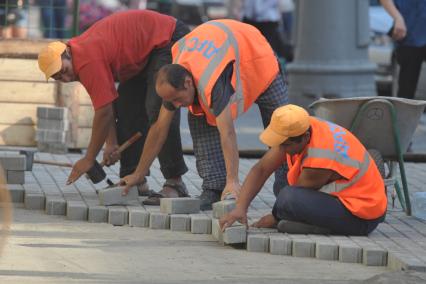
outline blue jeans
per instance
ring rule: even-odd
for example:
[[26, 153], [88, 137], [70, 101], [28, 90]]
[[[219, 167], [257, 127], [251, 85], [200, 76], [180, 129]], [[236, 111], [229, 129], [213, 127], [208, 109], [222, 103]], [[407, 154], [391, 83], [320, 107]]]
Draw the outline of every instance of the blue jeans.
[[362, 219], [352, 214], [342, 203], [338, 198], [332, 195], [315, 190], [300, 187], [290, 186], [286, 186], [279, 191], [272, 213], [277, 220], [287, 220], [299, 222], [326, 228], [331, 230], [332, 234], [345, 235], [367, 235], [375, 229], [379, 223], [384, 221], [386, 212], [379, 218], [371, 220]]

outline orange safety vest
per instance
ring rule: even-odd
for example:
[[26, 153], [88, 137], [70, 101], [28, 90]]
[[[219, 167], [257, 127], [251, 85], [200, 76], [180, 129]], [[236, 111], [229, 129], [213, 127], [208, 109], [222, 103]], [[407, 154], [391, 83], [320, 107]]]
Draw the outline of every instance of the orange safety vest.
[[317, 168], [333, 170], [344, 178], [323, 186], [319, 191], [335, 195], [352, 214], [361, 218], [370, 220], [377, 218], [383, 215], [386, 209], [387, 203], [383, 179], [375, 163], [359, 140], [351, 133], [347, 129], [330, 122], [311, 117], [310, 119], [312, 131], [310, 142], [302, 153], [292, 156], [286, 155], [287, 162], [289, 167], [288, 178], [289, 185], [295, 185], [303, 168]]
[[235, 92], [230, 99], [231, 114], [234, 119], [249, 109], [255, 100], [268, 88], [279, 72], [278, 62], [271, 47], [259, 31], [251, 25], [228, 19], [229, 20], [216, 20], [207, 22], [199, 26], [173, 45], [172, 50], [173, 62], [181, 65], [187, 69], [193, 76], [198, 93], [199, 105], [189, 106], [189, 110], [195, 115], [206, 115], [207, 122], [211, 125], [216, 125], [216, 118], [211, 108], [211, 93], [214, 85], [228, 64], [233, 61], [233, 71], [231, 82]]

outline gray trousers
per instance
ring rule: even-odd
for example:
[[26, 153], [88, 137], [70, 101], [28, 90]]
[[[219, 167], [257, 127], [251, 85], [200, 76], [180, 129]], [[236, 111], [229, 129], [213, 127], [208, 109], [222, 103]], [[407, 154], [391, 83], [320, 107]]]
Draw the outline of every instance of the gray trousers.
[[[205, 116], [196, 116], [188, 112], [188, 120], [190, 132], [192, 138], [197, 170], [203, 181], [202, 186], [203, 190], [208, 190], [223, 191], [226, 184], [226, 169], [221, 144], [219, 131], [217, 127], [209, 125], [206, 120]], [[280, 72], [265, 92], [255, 101], [259, 108], [261, 114], [263, 125], [266, 128], [269, 124], [273, 111], [277, 108], [288, 103], [288, 98], [287, 87]], [[278, 189], [283, 187], [287, 184], [286, 179], [287, 168], [285, 164], [275, 172], [275, 177], [274, 188]]]

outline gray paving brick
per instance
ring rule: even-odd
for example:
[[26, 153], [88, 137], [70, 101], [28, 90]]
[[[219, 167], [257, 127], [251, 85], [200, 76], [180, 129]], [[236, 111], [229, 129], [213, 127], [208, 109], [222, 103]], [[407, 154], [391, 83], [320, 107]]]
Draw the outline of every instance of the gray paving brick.
[[351, 263], [361, 263], [362, 261], [362, 248], [357, 244], [350, 239], [346, 237], [342, 236], [331, 236], [332, 239], [338, 244], [339, 248], [339, 260], [340, 262]]
[[108, 213], [108, 223], [109, 223], [115, 226], [122, 226], [128, 224], [128, 209], [122, 206], [111, 206], [107, 208], [109, 209]]
[[270, 249], [270, 253], [274, 255], [292, 255], [292, 240], [287, 236], [283, 234], [271, 234], [270, 237], [270, 243], [269, 245]]
[[112, 187], [114, 188], [110, 188], [99, 190], [98, 194], [99, 198], [99, 201], [100, 205], [106, 205], [104, 206], [113, 205], [126, 205], [130, 204], [134, 202], [138, 203], [138, 192], [137, 187], [132, 187], [129, 191], [127, 195], [122, 195], [122, 187]]
[[390, 251], [389, 253], [388, 251], [388, 267], [392, 270], [398, 270], [396, 271], [404, 270], [406, 271], [411, 270], [423, 272], [426, 272], [426, 268], [425, 263], [420, 260], [416, 257], [412, 255], [411, 255], [407, 252], [394, 252]]
[[213, 203], [212, 207], [213, 209], [213, 218], [219, 219], [225, 215], [226, 214], [230, 212], [234, 209], [236, 205], [235, 200], [225, 200], [214, 203]]
[[44, 210], [45, 206], [45, 197], [43, 193], [29, 193], [25, 192], [24, 201], [25, 207], [26, 209], [37, 210]]
[[24, 186], [17, 184], [19, 185], [8, 185], [7, 187], [10, 193], [12, 203], [23, 203], [24, 201], [24, 197], [25, 191], [23, 187]]
[[64, 143], [55, 143], [49, 142], [51, 143], [45, 142], [37, 141], [37, 149], [41, 152], [46, 152], [54, 154], [64, 154], [68, 152], [68, 148], [66, 144]]
[[196, 213], [200, 212], [200, 200], [197, 198], [184, 197], [186, 198], [164, 198], [160, 199], [160, 210], [162, 213], [171, 214], [189, 214]]
[[265, 234], [248, 234], [247, 237], [247, 250], [253, 252], [269, 252], [269, 245], [270, 239], [269, 235]]
[[43, 129], [37, 129], [36, 132], [35, 140], [38, 141], [48, 143], [52, 142], [53, 143], [65, 143], [67, 134], [66, 131], [62, 131]]
[[371, 266], [387, 266], [387, 250], [384, 249], [370, 239], [366, 237], [351, 237], [351, 239], [361, 247], [363, 251], [362, 261], [364, 265]]
[[61, 120], [55, 119], [47, 119], [41, 118], [37, 120], [37, 128], [40, 129], [54, 129], [62, 131], [65, 131], [69, 130], [69, 120], [65, 119]]
[[10, 184], [24, 184], [25, 182], [25, 171], [21, 170], [22, 171], [8, 170], [7, 171], [7, 183]]
[[150, 214], [147, 210], [142, 207], [138, 206], [128, 206], [127, 208], [129, 212], [129, 226], [140, 227], [149, 227], [149, 222]]
[[108, 222], [108, 208], [104, 206], [95, 205], [93, 206], [89, 206], [88, 209], [88, 221], [94, 223], [104, 223]]
[[82, 201], [67, 201], [67, 219], [70, 220], [87, 220], [88, 218], [88, 209], [86, 204]]
[[67, 119], [68, 115], [68, 109], [64, 107], [37, 107], [37, 118], [48, 119], [58, 120]]
[[296, 257], [315, 257], [315, 242], [308, 238], [302, 235], [293, 235], [291, 236], [292, 240], [292, 255]]
[[170, 217], [170, 230], [175, 231], [191, 231], [191, 218], [189, 215], [185, 214], [171, 214]]
[[18, 154], [6, 153], [0, 151], [0, 163], [5, 171], [11, 170], [14, 171], [25, 171], [26, 167], [26, 159], [25, 155]]
[[62, 196], [46, 196], [45, 206], [45, 210], [46, 214], [51, 215], [64, 215], [66, 214], [66, 210], [67, 204], [65, 200]]
[[151, 212], [150, 217], [150, 228], [153, 229], [169, 229], [170, 227], [170, 217], [168, 214], [159, 212]]
[[206, 215], [202, 214], [192, 214], [190, 215], [191, 219], [191, 233], [196, 234], [211, 234], [212, 225], [212, 221], [210, 217]]
[[219, 243], [224, 244], [233, 244], [246, 243], [247, 237], [247, 233], [246, 228], [245, 226], [238, 223], [235, 223], [233, 226], [226, 228], [224, 232], [221, 230], [218, 219], [212, 219], [212, 234], [215, 239], [218, 240]]
[[308, 237], [314, 241], [316, 245], [315, 246], [315, 257], [319, 259], [328, 260], [338, 260], [338, 254], [339, 248], [337, 244], [329, 237], [322, 235], [308, 235]]

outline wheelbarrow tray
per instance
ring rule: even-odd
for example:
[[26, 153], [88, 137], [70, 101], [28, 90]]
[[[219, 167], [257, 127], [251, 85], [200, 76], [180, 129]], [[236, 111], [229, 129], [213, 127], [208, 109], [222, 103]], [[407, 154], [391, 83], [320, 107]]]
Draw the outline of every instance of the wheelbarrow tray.
[[422, 114], [426, 105], [426, 101], [414, 100], [392, 97], [378, 97], [360, 97], [337, 99], [321, 99], [311, 104], [310, 106], [317, 117], [333, 122], [350, 130], [352, 125], [362, 106], [367, 103], [366, 107], [360, 114], [358, 125], [352, 131], [356, 136], [364, 145], [368, 149], [372, 148], [378, 150], [384, 157], [393, 157], [398, 154], [396, 150], [392, 123], [392, 114], [389, 105], [391, 102], [396, 112], [396, 124], [399, 134], [401, 151], [405, 153], [408, 147]]

